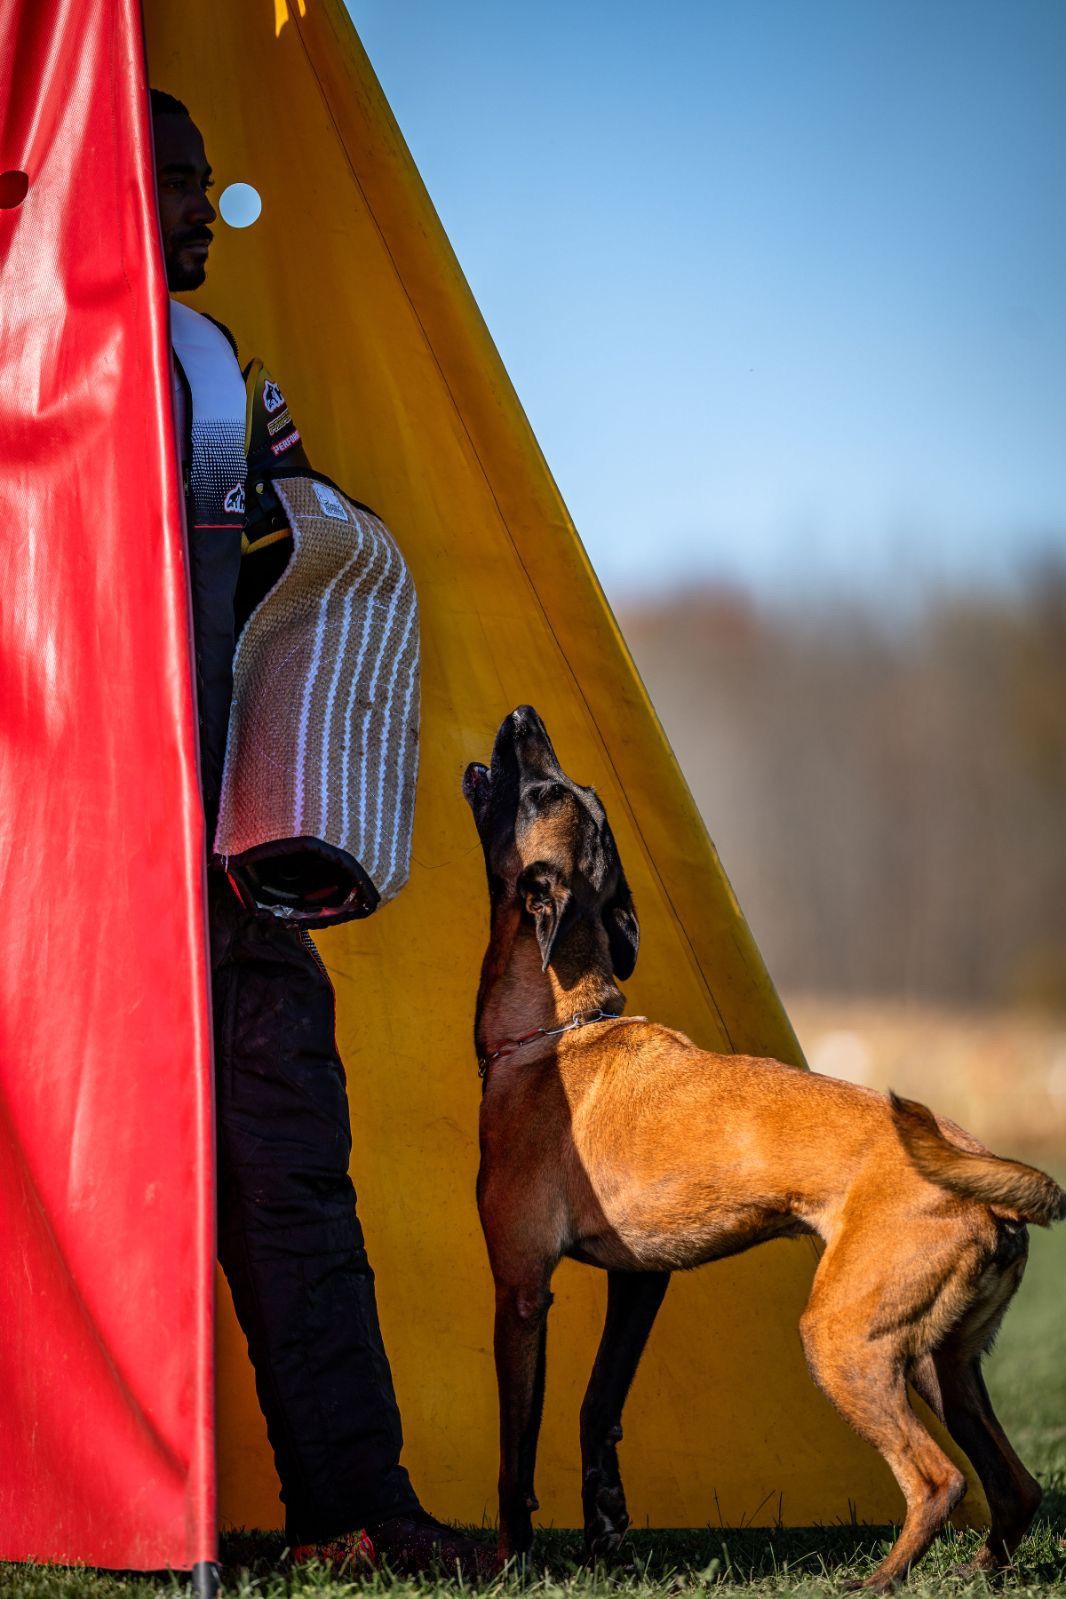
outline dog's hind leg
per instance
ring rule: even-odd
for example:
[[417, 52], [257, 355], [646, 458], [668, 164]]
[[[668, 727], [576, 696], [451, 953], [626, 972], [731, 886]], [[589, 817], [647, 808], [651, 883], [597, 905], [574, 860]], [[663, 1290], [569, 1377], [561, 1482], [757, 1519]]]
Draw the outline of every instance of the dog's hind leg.
[[1043, 1498], [1040, 1487], [1015, 1454], [994, 1413], [981, 1373], [979, 1355], [963, 1359], [947, 1345], [936, 1357], [945, 1410], [945, 1420], [950, 1433], [969, 1458], [982, 1484], [993, 1519], [986, 1541], [964, 1574], [993, 1573], [1007, 1565], [1025, 1534]]
[[937, 1370], [932, 1353], [926, 1353], [913, 1363], [909, 1372], [909, 1380], [912, 1387], [925, 1402], [940, 1422], [944, 1421], [943, 1401]]
[[629, 1523], [616, 1449], [622, 1436], [621, 1419], [622, 1408], [669, 1281], [669, 1273], [609, 1271], [608, 1276], [608, 1300], [605, 1326], [581, 1410], [582, 1492], [586, 1551], [591, 1558], [605, 1556], [617, 1548]]
[[[909, 1404], [906, 1382], [907, 1360], [903, 1337], [856, 1319], [855, 1273], [844, 1269], [843, 1250], [831, 1245], [818, 1268], [810, 1301], [800, 1324], [807, 1361], [815, 1380], [855, 1431], [878, 1449], [892, 1471], [906, 1500], [906, 1516], [899, 1536], [886, 1558], [860, 1586], [879, 1593], [890, 1589], [920, 1559], [966, 1491], [966, 1479], [925, 1430]], [[895, 1279], [893, 1292], [902, 1285]]]
[[969, 1458], [983, 1486], [992, 1517], [989, 1535], [965, 1574], [993, 1573], [1007, 1565], [1029, 1527], [1043, 1496], [1039, 1485], [1015, 1454], [992, 1408], [981, 1370], [981, 1356], [990, 1346], [1021, 1279], [1028, 1253], [1028, 1235], [1025, 1227], [1001, 1221], [993, 1224], [992, 1253], [974, 1274], [975, 1297], [933, 1356], [944, 1407], [943, 1417], [952, 1436]]
[[538, 1507], [534, 1492], [534, 1468], [544, 1391], [547, 1318], [552, 1299], [548, 1286], [552, 1269], [548, 1266], [514, 1286], [497, 1282], [494, 1346], [500, 1405], [499, 1554], [502, 1559], [524, 1555], [532, 1542], [532, 1511]]

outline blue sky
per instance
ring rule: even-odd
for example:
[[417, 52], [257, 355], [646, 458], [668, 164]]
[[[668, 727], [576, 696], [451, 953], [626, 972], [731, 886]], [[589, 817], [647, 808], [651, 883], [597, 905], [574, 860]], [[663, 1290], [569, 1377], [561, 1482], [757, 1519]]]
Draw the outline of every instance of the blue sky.
[[626, 0], [348, 0], [350, 10], [585, 542], [612, 598], [698, 580], [739, 584], [770, 600], [808, 591], [880, 593], [1009, 580], [1037, 551], [1066, 548], [1066, 0], [659, 0], [655, 7]]

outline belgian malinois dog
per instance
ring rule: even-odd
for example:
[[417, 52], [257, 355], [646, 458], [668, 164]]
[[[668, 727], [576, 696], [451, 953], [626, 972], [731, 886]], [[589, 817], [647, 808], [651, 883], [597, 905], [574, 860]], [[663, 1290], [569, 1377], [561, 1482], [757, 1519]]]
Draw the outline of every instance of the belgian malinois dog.
[[617, 1454], [622, 1407], [671, 1273], [731, 1255], [773, 1238], [817, 1234], [826, 1244], [799, 1329], [812, 1377], [854, 1429], [881, 1452], [906, 1498], [906, 1516], [896, 1544], [863, 1586], [884, 1592], [920, 1558], [966, 1491], [966, 1480], [922, 1425], [908, 1401], [908, 1382], [927, 1401], [974, 1464], [991, 1508], [992, 1526], [974, 1567], [989, 1573], [1007, 1564], [1035, 1514], [1042, 1492], [1012, 1450], [991, 1408], [979, 1367], [1026, 1265], [1028, 1221], [1044, 1225], [1066, 1214], [1066, 1195], [1046, 1174], [988, 1153], [975, 1139], [923, 1106], [767, 1059], [706, 1052], [669, 1027], [621, 1015], [640, 937], [635, 909], [604, 808], [594, 792], [565, 776], [538, 713], [526, 705], [503, 720], [488, 766], [471, 764], [463, 780], [489, 870], [491, 931], [477, 998], [475, 1040], [484, 1082], [478, 1203], [496, 1289], [495, 1348], [501, 1415], [499, 1558], [523, 1554], [531, 1543], [535, 1455], [544, 1388], [546, 1327], [553, 1269], [564, 1255], [608, 1272], [607, 1319], [580, 1416], [584, 1522], [589, 1555], [610, 1554], [629, 1525]]

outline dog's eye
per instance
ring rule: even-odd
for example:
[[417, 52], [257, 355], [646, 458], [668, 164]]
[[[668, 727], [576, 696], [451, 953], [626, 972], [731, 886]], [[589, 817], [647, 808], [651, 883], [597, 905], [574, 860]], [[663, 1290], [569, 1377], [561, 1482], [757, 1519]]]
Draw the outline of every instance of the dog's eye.
[[534, 809], [542, 810], [548, 806], [553, 806], [570, 798], [569, 791], [566, 786], [557, 782], [538, 783], [526, 792], [525, 801], [528, 806]]

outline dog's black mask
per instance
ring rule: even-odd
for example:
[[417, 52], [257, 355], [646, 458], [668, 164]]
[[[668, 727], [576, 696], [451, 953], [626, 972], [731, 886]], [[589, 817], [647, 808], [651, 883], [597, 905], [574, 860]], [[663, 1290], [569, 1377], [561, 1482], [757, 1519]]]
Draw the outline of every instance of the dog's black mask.
[[573, 782], [563, 771], [538, 713], [530, 706], [520, 706], [503, 720], [496, 738], [489, 767], [473, 762], [464, 773], [463, 792], [471, 807], [484, 850], [492, 902], [513, 896], [533, 919], [545, 969], [560, 935], [575, 917], [600, 917], [607, 935], [613, 971], [623, 981], [633, 973], [639, 945], [639, 925], [619, 854], [603, 807], [594, 791]]

